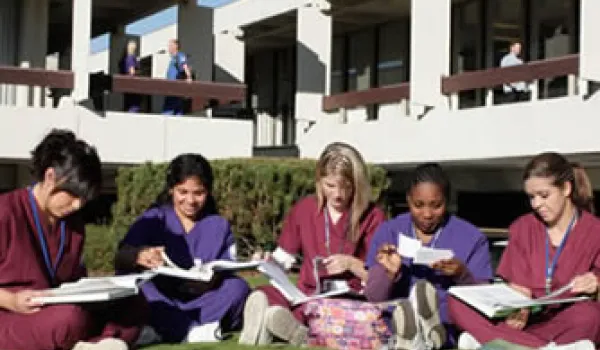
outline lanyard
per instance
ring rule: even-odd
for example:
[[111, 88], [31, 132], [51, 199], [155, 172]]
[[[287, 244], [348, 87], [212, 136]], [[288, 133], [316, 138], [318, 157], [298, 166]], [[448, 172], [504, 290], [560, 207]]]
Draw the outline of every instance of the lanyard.
[[546, 282], [545, 286], [546, 294], [549, 294], [551, 290], [552, 278], [558, 259], [571, 232], [578, 215], [575, 213], [569, 224], [558, 248], [554, 256], [551, 264], [549, 264], [550, 244], [548, 229], [546, 227], [545, 264]]
[[[325, 242], [326, 246], [327, 254], [329, 257], [331, 255], [330, 242], [330, 223], [329, 214], [327, 209], [326, 206], [323, 210], [324, 219], [325, 231]], [[339, 253], [341, 253], [344, 251], [346, 239], [344, 234], [344, 237]], [[346, 228], [345, 233], [349, 230], [350, 220], [348, 220], [348, 224]]]
[[29, 190], [29, 195], [30, 203], [33, 215], [37, 233], [39, 240], [46, 267], [49, 274], [52, 282], [54, 282], [58, 265], [62, 257], [64, 251], [65, 239], [66, 235], [65, 228], [65, 221], [61, 222], [60, 227], [61, 232], [60, 237], [60, 241], [59, 248], [54, 266], [52, 264], [50, 255], [40, 220], [34, 196], [32, 190]]
[[[430, 246], [431, 248], [435, 248], [435, 243], [436, 245], [437, 241], [443, 230], [443, 226], [441, 224], [440, 226], [437, 230], [433, 238], [430, 242]], [[412, 238], [413, 238], [420, 241], [417, 236], [414, 224], [411, 221], [410, 227], [410, 231]]]

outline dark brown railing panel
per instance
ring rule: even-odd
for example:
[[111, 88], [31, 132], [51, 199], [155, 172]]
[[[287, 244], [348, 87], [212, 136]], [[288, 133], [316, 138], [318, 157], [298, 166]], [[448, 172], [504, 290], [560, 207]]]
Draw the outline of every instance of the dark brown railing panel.
[[343, 108], [353, 108], [361, 106], [398, 102], [409, 98], [410, 94], [410, 87], [409, 83], [401, 83], [403, 84], [398, 84], [364, 90], [337, 94], [323, 97], [322, 109], [327, 112], [331, 112]]
[[9, 84], [31, 86], [38, 86], [54, 88], [73, 89], [74, 85], [74, 75], [72, 71], [48, 70], [36, 68], [23, 68], [11, 66], [0, 66], [0, 84]]
[[579, 69], [579, 55], [574, 54], [555, 58], [525, 63], [523, 65], [500, 68], [501, 67], [477, 71], [466, 72], [447, 77], [442, 77], [442, 93], [447, 95], [464, 91], [473, 90], [483, 88], [493, 88], [500, 85], [523, 81], [527, 82], [535, 80], [565, 76], [578, 73]]
[[171, 80], [141, 77], [134, 77], [123, 75], [113, 75], [112, 80], [112, 92], [131, 93], [150, 95], [176, 96], [189, 98], [203, 102], [213, 100], [217, 101], [221, 104], [244, 101], [246, 97], [246, 86], [243, 84], [236, 84], [205, 82], [194, 81], [190, 82], [179, 80]]

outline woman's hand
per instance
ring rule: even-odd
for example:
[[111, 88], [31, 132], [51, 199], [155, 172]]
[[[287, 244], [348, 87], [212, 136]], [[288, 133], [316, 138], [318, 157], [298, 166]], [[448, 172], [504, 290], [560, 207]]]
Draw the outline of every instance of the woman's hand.
[[338, 275], [343, 273], [347, 271], [353, 271], [353, 268], [358, 264], [363, 265], [358, 259], [348, 255], [339, 254], [335, 254], [328, 257], [323, 260], [323, 263], [329, 275]]
[[572, 282], [573, 284], [571, 291], [576, 294], [594, 294], [598, 292], [599, 283], [598, 282], [598, 278], [592, 272], [588, 272], [588, 273], [575, 277]]
[[40, 303], [33, 302], [32, 299], [36, 297], [46, 296], [48, 294], [47, 292], [27, 290], [23, 290], [13, 294], [8, 305], [6, 305], [9, 310], [16, 313], [25, 314], [29, 314], [34, 313], [39, 311], [43, 305]]
[[139, 251], [137, 256], [136, 263], [140, 266], [151, 269], [161, 266], [164, 264], [163, 256], [162, 255], [164, 251], [164, 247], [150, 247], [148, 248], [144, 248]]
[[251, 261], [267, 261], [271, 260], [272, 254], [271, 252], [267, 251], [258, 251], [254, 253], [251, 258]]
[[401, 257], [397, 251], [396, 245], [388, 244], [383, 244], [379, 249], [376, 256], [376, 260], [379, 264], [383, 266], [387, 273], [390, 279], [394, 279], [398, 274], [400, 270], [401, 266]]
[[449, 259], [441, 260], [435, 263], [431, 267], [434, 269], [439, 271], [443, 274], [447, 276], [454, 277], [459, 277], [463, 275], [467, 270], [466, 266], [459, 260], [455, 258]]
[[521, 310], [514, 313], [507, 317], [506, 321], [505, 321], [508, 326], [514, 329], [521, 330], [526, 326], [529, 318], [530, 313], [529, 309], [521, 309]]

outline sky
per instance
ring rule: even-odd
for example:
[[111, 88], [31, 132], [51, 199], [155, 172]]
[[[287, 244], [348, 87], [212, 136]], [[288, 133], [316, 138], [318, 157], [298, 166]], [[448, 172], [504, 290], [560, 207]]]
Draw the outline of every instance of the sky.
[[[172, 7], [165, 10], [128, 25], [125, 30], [128, 34], [139, 35], [143, 35], [176, 22], [177, 18], [177, 11], [176, 7]], [[91, 52], [94, 53], [104, 50], [109, 47], [109, 35], [108, 34], [92, 39], [91, 44]], [[217, 7], [225, 5], [236, 0], [198, 0], [198, 5], [209, 7]]]

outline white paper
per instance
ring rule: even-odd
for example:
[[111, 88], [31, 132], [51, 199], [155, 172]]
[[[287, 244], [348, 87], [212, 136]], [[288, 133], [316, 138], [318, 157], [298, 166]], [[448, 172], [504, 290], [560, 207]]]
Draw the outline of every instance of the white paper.
[[436, 249], [427, 247], [423, 247], [418, 250], [412, 264], [430, 265], [439, 261], [453, 258], [455, 256], [451, 250], [443, 249]]
[[246, 262], [239, 262], [227, 260], [215, 260], [204, 264], [201, 259], [195, 259], [193, 268], [188, 269], [184, 269], [178, 266], [167, 256], [165, 252], [161, 253], [165, 265], [158, 267], [152, 270], [156, 273], [179, 278], [197, 281], [202, 281], [209, 282], [213, 277], [215, 271], [233, 271], [249, 269], [258, 267], [259, 263], [254, 261]]
[[412, 238], [400, 233], [399, 235], [398, 252], [402, 257], [409, 258], [415, 258], [417, 254], [418, 250], [422, 248], [422, 244], [419, 240]]

